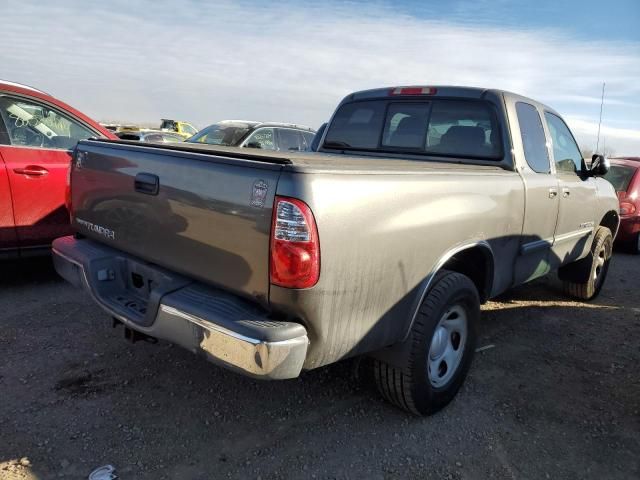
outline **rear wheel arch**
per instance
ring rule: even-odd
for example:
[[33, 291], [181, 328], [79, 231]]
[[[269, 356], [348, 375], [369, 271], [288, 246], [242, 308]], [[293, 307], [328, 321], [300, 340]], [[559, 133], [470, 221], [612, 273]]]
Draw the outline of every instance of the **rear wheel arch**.
[[620, 220], [617, 211], [611, 210], [604, 215], [599, 224], [599, 225], [607, 228], [611, 231], [613, 238], [615, 238], [619, 225]]
[[455, 251], [446, 257], [446, 259], [436, 271], [434, 274], [443, 269], [463, 274], [472, 280], [478, 291], [481, 302], [486, 302], [490, 297], [493, 284], [494, 268], [494, 256], [491, 247], [485, 242], [480, 242]]
[[481, 303], [486, 302], [490, 297], [493, 284], [495, 258], [490, 245], [485, 241], [479, 241], [455, 247], [442, 255], [429, 275], [423, 280], [415, 300], [410, 322], [407, 326], [403, 340], [408, 336], [417, 316], [420, 306], [432, 285], [437, 273], [444, 270], [460, 273], [470, 278], [476, 287]]

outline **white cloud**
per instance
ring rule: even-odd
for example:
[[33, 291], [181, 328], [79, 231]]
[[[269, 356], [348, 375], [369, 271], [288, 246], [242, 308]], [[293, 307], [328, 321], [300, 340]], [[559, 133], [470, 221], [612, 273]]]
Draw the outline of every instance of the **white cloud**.
[[[505, 88], [546, 102], [568, 117], [597, 117], [601, 81], [607, 81], [607, 115], [619, 128], [605, 127], [618, 153], [640, 153], [637, 131], [623, 127], [626, 120], [636, 126], [640, 88], [639, 44], [576, 40], [553, 30], [518, 30], [440, 22], [401, 15], [383, 7], [360, 4], [305, 6], [288, 3], [248, 4], [194, 2], [182, 7], [172, 2], [126, 2], [122, 0], [89, 6], [84, 2], [58, 2], [47, 7], [34, 3], [12, 0], [2, 16], [5, 45], [0, 51], [0, 76], [26, 82], [50, 91], [98, 118], [146, 121], [172, 116], [192, 120], [202, 126], [224, 118], [249, 118], [304, 123], [316, 126], [328, 118], [337, 102], [350, 91], [387, 85], [410, 84], [456, 84]], [[573, 121], [571, 126], [580, 130], [579, 137], [591, 142], [591, 128]]]

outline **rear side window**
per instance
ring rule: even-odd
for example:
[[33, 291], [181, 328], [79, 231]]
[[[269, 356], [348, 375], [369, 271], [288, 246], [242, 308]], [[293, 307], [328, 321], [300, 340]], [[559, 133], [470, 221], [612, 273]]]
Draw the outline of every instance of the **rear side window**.
[[404, 101], [377, 100], [344, 104], [336, 114], [325, 139], [324, 148], [371, 150], [393, 153], [400, 152], [441, 156], [500, 159], [502, 155], [501, 139], [496, 115], [489, 103], [482, 101], [456, 100]]
[[279, 141], [279, 149], [285, 151], [303, 151], [305, 148], [304, 141], [302, 135], [299, 131], [295, 130], [287, 129], [278, 129]]
[[624, 192], [628, 190], [631, 181], [636, 171], [636, 168], [622, 165], [611, 165], [609, 172], [603, 177], [611, 183], [617, 192]]
[[275, 132], [273, 128], [259, 128], [252, 133], [250, 137], [245, 141], [245, 147], [250, 148], [255, 148], [269, 150], [276, 150], [275, 136]]
[[525, 158], [530, 168], [534, 171], [540, 173], [550, 173], [550, 162], [547, 151], [545, 134], [540, 116], [536, 108], [532, 105], [522, 102], [516, 102], [516, 108], [522, 141], [524, 149]]

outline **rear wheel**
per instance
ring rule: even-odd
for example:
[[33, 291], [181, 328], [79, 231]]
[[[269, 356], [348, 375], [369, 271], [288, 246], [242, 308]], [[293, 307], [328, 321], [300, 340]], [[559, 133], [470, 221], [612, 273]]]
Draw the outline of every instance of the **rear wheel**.
[[475, 329], [480, 315], [480, 304], [477, 290], [470, 278], [455, 272], [443, 271], [438, 273], [431, 288], [424, 299], [407, 340], [399, 347], [402, 351], [398, 358], [404, 358], [400, 366], [374, 359], [374, 376], [378, 389], [387, 400], [403, 409], [418, 415], [428, 415], [436, 412], [444, 407], [453, 399], [463, 382], [469, 369], [474, 352], [476, 339]]
[[613, 240], [611, 232], [608, 228], [601, 226], [596, 230], [589, 255], [583, 259], [563, 267], [559, 273], [564, 292], [571, 296], [583, 300], [590, 300], [596, 297], [600, 292], [605, 281], [608, 272], [612, 251]]

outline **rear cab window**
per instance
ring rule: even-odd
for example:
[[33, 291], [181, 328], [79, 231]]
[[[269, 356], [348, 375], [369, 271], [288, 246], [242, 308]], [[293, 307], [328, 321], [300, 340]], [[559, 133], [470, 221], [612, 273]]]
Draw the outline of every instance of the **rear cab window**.
[[496, 113], [489, 102], [482, 100], [464, 100], [435, 99], [431, 100], [371, 100], [344, 104], [336, 113], [327, 133], [323, 148], [329, 149], [376, 151], [387, 153], [408, 153], [422, 155], [475, 158], [487, 160], [501, 160], [503, 156], [502, 145]]

